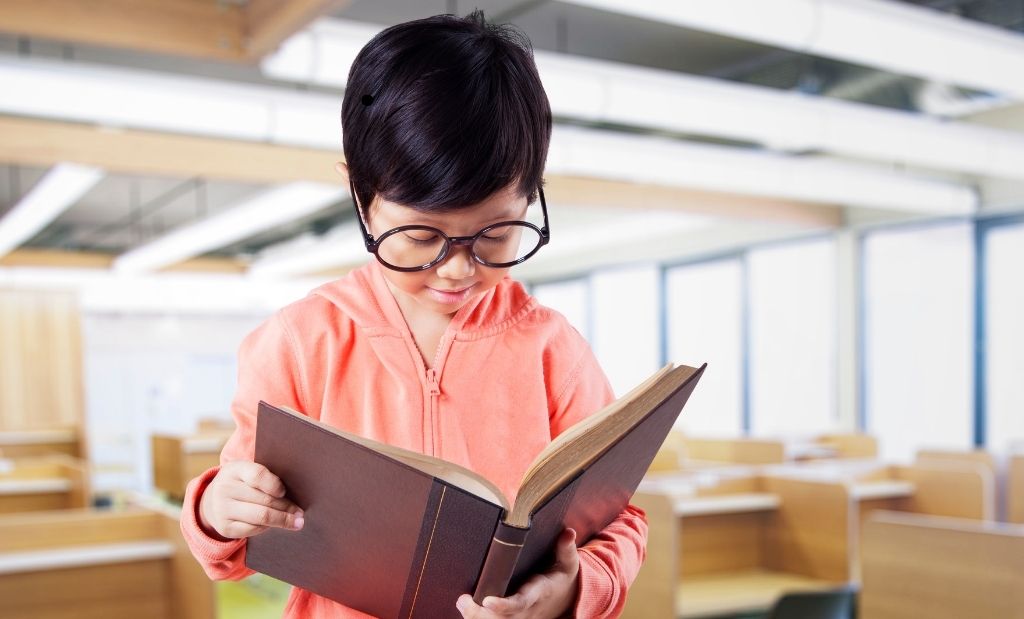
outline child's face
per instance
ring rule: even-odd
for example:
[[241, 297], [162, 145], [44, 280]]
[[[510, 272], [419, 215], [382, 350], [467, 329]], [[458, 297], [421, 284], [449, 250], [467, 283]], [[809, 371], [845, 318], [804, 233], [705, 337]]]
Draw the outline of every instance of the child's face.
[[[415, 272], [401, 272], [384, 267], [384, 275], [397, 295], [401, 295], [400, 306], [419, 308], [433, 313], [450, 316], [456, 312], [472, 298], [495, 287], [506, 274], [509, 268], [494, 268], [481, 265], [473, 260], [468, 247], [452, 247], [446, 259], [428, 270]], [[368, 224], [371, 233], [376, 238], [391, 229], [405, 225], [425, 225], [435, 227], [449, 236], [472, 236], [485, 227], [496, 222], [524, 219], [528, 205], [527, 199], [516, 192], [513, 185], [499, 191], [475, 206], [448, 213], [428, 214], [394, 203], [381, 200], [375, 202]]]

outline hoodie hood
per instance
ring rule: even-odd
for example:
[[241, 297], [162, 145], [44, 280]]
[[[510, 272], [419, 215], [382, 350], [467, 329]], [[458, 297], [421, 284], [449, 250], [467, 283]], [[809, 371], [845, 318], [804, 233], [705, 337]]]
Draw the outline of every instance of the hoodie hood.
[[[405, 330], [405, 320], [383, 274], [384, 267], [374, 260], [352, 271], [341, 278], [314, 289], [310, 294], [324, 298], [346, 315], [358, 326], [365, 329], [395, 328]], [[506, 276], [493, 288], [470, 299], [453, 317], [452, 325], [459, 333], [459, 339], [487, 336], [501, 331], [516, 323], [536, 307], [536, 302], [526, 291], [522, 284]]]

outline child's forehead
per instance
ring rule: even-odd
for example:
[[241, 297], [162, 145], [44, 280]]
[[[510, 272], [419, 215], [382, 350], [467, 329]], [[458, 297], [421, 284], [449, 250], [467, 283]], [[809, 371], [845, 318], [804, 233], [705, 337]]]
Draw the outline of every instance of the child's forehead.
[[383, 200], [379, 204], [379, 213], [391, 220], [400, 220], [403, 225], [413, 223], [438, 227], [471, 225], [475, 223], [488, 223], [504, 219], [513, 219], [521, 217], [528, 205], [526, 197], [509, 193], [494, 196], [476, 205], [435, 212], [425, 212], [415, 208]]

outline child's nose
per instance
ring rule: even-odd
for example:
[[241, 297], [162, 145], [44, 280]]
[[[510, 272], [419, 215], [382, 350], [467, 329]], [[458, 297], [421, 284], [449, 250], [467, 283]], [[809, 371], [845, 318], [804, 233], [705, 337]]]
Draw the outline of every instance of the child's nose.
[[459, 246], [453, 246], [448, 255], [437, 268], [437, 274], [444, 278], [458, 280], [471, 276], [475, 273], [476, 264], [472, 257], [469, 247]]

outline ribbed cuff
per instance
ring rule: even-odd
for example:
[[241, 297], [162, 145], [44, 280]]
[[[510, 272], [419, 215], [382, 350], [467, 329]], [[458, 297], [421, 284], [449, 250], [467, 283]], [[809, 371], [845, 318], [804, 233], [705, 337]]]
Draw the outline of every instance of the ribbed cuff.
[[239, 539], [227, 539], [212, 536], [205, 531], [201, 525], [198, 515], [199, 504], [204, 491], [219, 471], [221, 467], [217, 466], [210, 469], [194, 479], [187, 486], [184, 498], [180, 525], [182, 533], [191, 551], [206, 569], [208, 563], [225, 561], [245, 544], [245, 538]]

